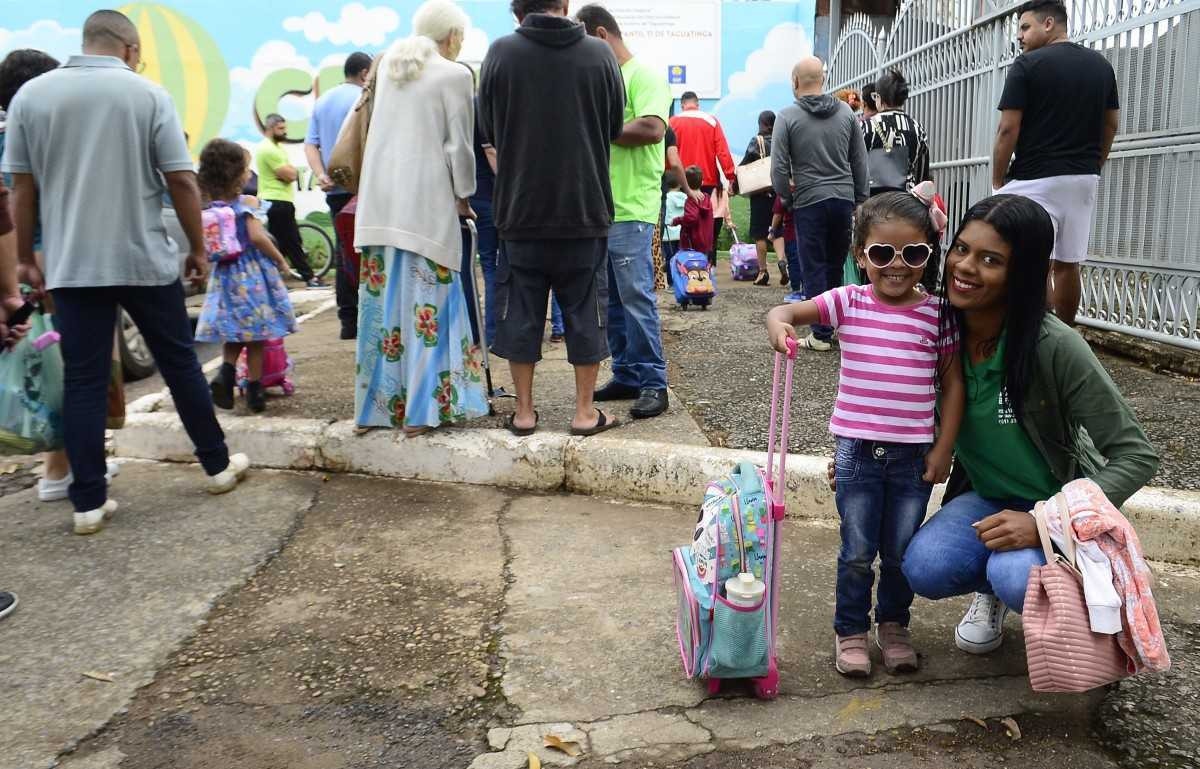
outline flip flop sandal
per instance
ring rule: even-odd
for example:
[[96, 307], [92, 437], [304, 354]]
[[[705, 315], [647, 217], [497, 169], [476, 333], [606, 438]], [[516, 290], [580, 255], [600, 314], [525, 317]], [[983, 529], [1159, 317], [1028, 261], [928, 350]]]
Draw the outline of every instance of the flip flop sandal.
[[520, 437], [525, 437], [534, 434], [537, 429], [540, 416], [535, 409], [535, 422], [533, 426], [528, 428], [521, 428], [514, 425], [515, 414], [510, 415], [506, 423], [506, 428], [514, 435]]
[[597, 408], [598, 419], [597, 424], [590, 428], [571, 428], [571, 434], [574, 436], [586, 437], [596, 435], [619, 426], [621, 423], [619, 419], [614, 419], [610, 420], [606, 413]]

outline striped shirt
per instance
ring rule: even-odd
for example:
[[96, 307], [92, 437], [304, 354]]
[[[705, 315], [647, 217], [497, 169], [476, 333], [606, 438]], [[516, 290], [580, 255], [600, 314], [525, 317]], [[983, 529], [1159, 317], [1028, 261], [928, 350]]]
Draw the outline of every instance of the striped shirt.
[[939, 299], [929, 295], [917, 304], [900, 307], [878, 302], [870, 285], [852, 285], [833, 289], [815, 298], [822, 324], [840, 329], [841, 365], [838, 393], [829, 431], [835, 436], [898, 443], [931, 443], [934, 438], [934, 413], [939, 349], [944, 356], [957, 350], [957, 336], [953, 334], [944, 339], [939, 338]]

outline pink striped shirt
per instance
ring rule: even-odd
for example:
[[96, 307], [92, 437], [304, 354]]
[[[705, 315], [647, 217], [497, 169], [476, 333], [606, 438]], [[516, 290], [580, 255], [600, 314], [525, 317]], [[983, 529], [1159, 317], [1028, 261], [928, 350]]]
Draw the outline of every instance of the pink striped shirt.
[[834, 436], [898, 443], [931, 443], [934, 438], [934, 414], [939, 348], [943, 356], [957, 351], [957, 337], [952, 333], [944, 339], [939, 338], [939, 300], [931, 295], [915, 305], [899, 307], [878, 302], [871, 285], [838, 287], [815, 298], [822, 324], [839, 329], [841, 365], [838, 393], [829, 430]]

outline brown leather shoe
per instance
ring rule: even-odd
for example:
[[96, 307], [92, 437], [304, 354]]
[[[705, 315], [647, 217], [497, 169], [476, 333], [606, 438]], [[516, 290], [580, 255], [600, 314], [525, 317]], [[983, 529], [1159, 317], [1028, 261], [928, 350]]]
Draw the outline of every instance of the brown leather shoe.
[[866, 677], [870, 675], [872, 667], [869, 652], [868, 633], [861, 633], [848, 636], [837, 636], [835, 643], [835, 666], [839, 673], [849, 677]]
[[882, 652], [884, 665], [887, 671], [892, 674], [914, 672], [919, 669], [919, 659], [911, 644], [908, 629], [893, 621], [876, 625], [876, 642]]

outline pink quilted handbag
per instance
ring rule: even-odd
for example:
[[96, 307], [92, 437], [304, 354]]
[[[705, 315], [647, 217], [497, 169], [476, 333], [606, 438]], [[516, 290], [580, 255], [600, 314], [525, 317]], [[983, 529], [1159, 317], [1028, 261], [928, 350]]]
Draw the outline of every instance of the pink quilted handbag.
[[1066, 497], [1060, 492], [1055, 499], [1066, 536], [1066, 556], [1055, 553], [1045, 518], [1045, 503], [1038, 503], [1034, 511], [1040, 540], [1047, 564], [1030, 570], [1022, 617], [1030, 682], [1034, 692], [1084, 692], [1124, 678], [1130, 674], [1129, 660], [1119, 646], [1116, 636], [1091, 632], [1081, 576], [1075, 565], [1076, 551]]

